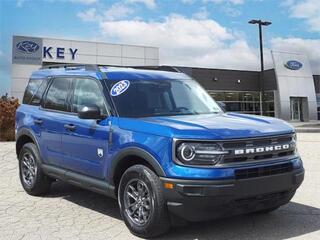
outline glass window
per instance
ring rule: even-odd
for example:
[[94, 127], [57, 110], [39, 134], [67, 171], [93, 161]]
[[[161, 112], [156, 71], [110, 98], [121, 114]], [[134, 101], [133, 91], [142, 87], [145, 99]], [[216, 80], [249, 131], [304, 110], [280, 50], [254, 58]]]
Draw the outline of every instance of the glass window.
[[32, 98], [30, 103], [31, 105], [35, 105], [39, 106], [41, 102], [42, 97], [47, 87], [49, 80], [50, 79], [44, 79], [42, 82], [42, 83]]
[[99, 107], [102, 115], [107, 115], [107, 111], [105, 103], [103, 94], [98, 82], [97, 82], [93, 79], [76, 79], [75, 82], [73, 98], [72, 104], [73, 108], [73, 112], [78, 112], [82, 107], [87, 106], [92, 106], [94, 105]]
[[225, 101], [239, 101], [239, 93], [237, 92], [226, 92], [225, 95]]
[[242, 101], [260, 101], [260, 93], [258, 92], [240, 92], [239, 95], [240, 95], [239, 100]]
[[71, 83], [72, 79], [66, 78], [56, 78], [58, 79], [54, 79], [48, 90], [46, 98], [44, 105], [45, 108], [50, 109], [62, 111], [70, 111], [69, 105], [67, 101], [69, 93]]
[[225, 93], [223, 92], [216, 92], [208, 91], [211, 96], [212, 96], [215, 101], [225, 101]]
[[[155, 116], [178, 115], [189, 115], [213, 113], [217, 113], [222, 111], [221, 109], [205, 90], [196, 82], [192, 80], [135, 80], [131, 81], [128, 89], [120, 95], [112, 97], [120, 116], [125, 117], [142, 117]], [[116, 85], [116, 81], [108, 81], [110, 90], [115, 83]]]
[[225, 107], [226, 111], [232, 111], [234, 112], [241, 111], [241, 103], [239, 102], [225, 102]]
[[264, 105], [264, 111], [268, 111], [267, 112], [271, 111], [275, 111], [274, 104], [274, 102], [265, 102]]
[[30, 79], [27, 87], [26, 88], [23, 99], [23, 103], [26, 104], [30, 104], [31, 101], [33, 97], [36, 93], [42, 84], [43, 83], [43, 79]]
[[[246, 91], [222, 92], [218, 91], [216, 92], [212, 90], [207, 90], [213, 98], [223, 104], [226, 111], [230, 111], [243, 113], [250, 114], [256, 114], [261, 115], [261, 101], [260, 97], [261, 95], [259, 91]], [[274, 103], [274, 91], [266, 91], [265, 94], [265, 104], [264, 111], [265, 115], [270, 116], [275, 116], [274, 110], [275, 112]], [[220, 100], [223, 99], [223, 101]]]
[[265, 92], [264, 95], [264, 100], [267, 101], [274, 101], [274, 92], [272, 91], [267, 91], [269, 92]]

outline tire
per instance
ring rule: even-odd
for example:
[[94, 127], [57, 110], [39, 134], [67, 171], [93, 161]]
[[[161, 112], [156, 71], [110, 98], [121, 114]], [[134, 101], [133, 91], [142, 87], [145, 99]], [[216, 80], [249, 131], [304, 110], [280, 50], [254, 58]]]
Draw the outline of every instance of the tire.
[[31, 143], [26, 143], [22, 148], [19, 154], [19, 171], [20, 181], [25, 191], [30, 195], [35, 196], [39, 196], [49, 192], [52, 180], [44, 174], [41, 168], [41, 161], [40, 157], [39, 152], [35, 144]]
[[159, 177], [154, 172], [144, 165], [134, 165], [126, 170], [121, 178], [118, 190], [118, 201], [121, 215], [126, 225], [134, 235], [145, 238], [152, 238], [163, 234], [169, 230], [170, 226], [170, 220], [167, 209], [165, 200], [163, 196], [161, 183]]
[[257, 211], [253, 213], [260, 214], [267, 214], [272, 212], [278, 209], [280, 206], [275, 206], [277, 207], [273, 207], [271, 208], [265, 209], [258, 211]]

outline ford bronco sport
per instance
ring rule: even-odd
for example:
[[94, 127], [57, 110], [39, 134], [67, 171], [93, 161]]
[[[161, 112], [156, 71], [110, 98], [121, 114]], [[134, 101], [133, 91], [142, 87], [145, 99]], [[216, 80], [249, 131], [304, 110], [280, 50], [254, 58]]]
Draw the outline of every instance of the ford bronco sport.
[[281, 119], [224, 112], [200, 85], [182, 72], [99, 66], [91, 65], [45, 67], [32, 74], [24, 95], [23, 103], [16, 112], [16, 153], [19, 160], [20, 177], [21, 183], [26, 192], [31, 195], [40, 195], [48, 192], [51, 184], [58, 179], [118, 199], [121, 215], [127, 226], [133, 234], [147, 238], [157, 236], [167, 231], [172, 224], [200, 221], [250, 212], [270, 212], [289, 202], [304, 179], [304, 168], [296, 148], [296, 138], [293, 128]]

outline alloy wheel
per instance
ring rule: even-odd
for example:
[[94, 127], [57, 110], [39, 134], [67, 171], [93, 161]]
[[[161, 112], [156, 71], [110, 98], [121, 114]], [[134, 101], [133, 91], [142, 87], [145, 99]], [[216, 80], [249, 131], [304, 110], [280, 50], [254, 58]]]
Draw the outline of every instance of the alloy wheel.
[[128, 182], [125, 188], [124, 193], [124, 203], [125, 211], [129, 218], [136, 224], [140, 226], [146, 225], [152, 216], [154, 203], [151, 194], [151, 192], [146, 184], [142, 180], [138, 179], [133, 179]]
[[28, 187], [32, 187], [34, 184], [36, 178], [37, 168], [36, 162], [32, 154], [31, 154], [27, 152], [27, 153], [24, 154], [22, 160], [22, 168], [21, 166], [22, 173], [22, 177], [23, 181]]

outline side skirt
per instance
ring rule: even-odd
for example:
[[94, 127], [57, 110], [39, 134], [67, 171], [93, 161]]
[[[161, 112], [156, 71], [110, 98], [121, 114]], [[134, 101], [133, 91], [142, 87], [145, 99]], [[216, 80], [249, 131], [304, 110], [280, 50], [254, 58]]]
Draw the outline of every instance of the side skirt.
[[115, 189], [115, 187], [109, 184], [105, 181], [90, 177], [79, 173], [73, 172], [69, 170], [63, 169], [53, 166], [45, 164], [42, 164], [41, 166], [45, 174], [46, 174], [51, 177], [58, 179], [70, 184], [86, 189], [105, 195], [114, 198], [116, 198]]

